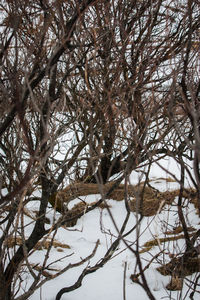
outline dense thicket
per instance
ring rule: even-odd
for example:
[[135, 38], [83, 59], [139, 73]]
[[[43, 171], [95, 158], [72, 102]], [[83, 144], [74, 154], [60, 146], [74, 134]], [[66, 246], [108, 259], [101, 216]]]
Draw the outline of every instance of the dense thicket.
[[[199, 79], [200, 23], [199, 1], [123, 0], [85, 0], [25, 1], [3, 0], [0, 5], [0, 172], [1, 194], [0, 207], [1, 211], [0, 264], [0, 299], [23, 299], [27, 299], [42, 282], [42, 272], [32, 271], [33, 284], [18, 298], [17, 289], [21, 282], [15, 280], [23, 271], [22, 262], [28, 263], [28, 257], [35, 245], [51, 231], [57, 230], [61, 224], [71, 217], [65, 214], [47, 230], [45, 224], [49, 200], [57, 191], [73, 181], [96, 183], [100, 186], [112, 178], [118, 180], [113, 188], [123, 179], [127, 180], [131, 171], [140, 168], [142, 163], [150, 167], [152, 162], [161, 156], [173, 156], [180, 164], [182, 172], [180, 184], [184, 189], [184, 173], [189, 171], [183, 157], [194, 161], [194, 174], [190, 176], [199, 194], [200, 185], [199, 164], [200, 137], [199, 132], [199, 103], [200, 83]], [[30, 236], [25, 236], [22, 222], [28, 203], [38, 200], [38, 213]], [[22, 244], [11, 251], [8, 246], [8, 240], [11, 236], [15, 238], [21, 236]], [[193, 243], [185, 230], [186, 243], [188, 247]], [[184, 226], [184, 216], [180, 213], [181, 222]], [[150, 298], [153, 297], [144, 282]]]

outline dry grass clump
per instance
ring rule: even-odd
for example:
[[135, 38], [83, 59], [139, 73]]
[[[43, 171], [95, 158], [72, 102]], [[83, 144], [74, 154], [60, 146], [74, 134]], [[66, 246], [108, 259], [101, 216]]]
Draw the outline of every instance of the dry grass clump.
[[[177, 240], [182, 239], [184, 239], [184, 235], [182, 233], [181, 235], [169, 236], [163, 238], [159, 238], [151, 240], [147, 242], [143, 245], [143, 249], [139, 252], [142, 253], [144, 253], [149, 251], [152, 247], [157, 246], [161, 245], [160, 244], [168, 242]], [[194, 235], [192, 234], [188, 235], [190, 236]]]
[[50, 240], [45, 240], [44, 242], [42, 241], [37, 243], [35, 247], [38, 250], [48, 249], [51, 245], [51, 243], [54, 248], [58, 248], [59, 246], [59, 248], [70, 249], [70, 246], [67, 244], [65, 244], [55, 240], [53, 242]]
[[[164, 232], [164, 234], [169, 235], [179, 234], [179, 233], [183, 232], [183, 230], [182, 226], [178, 226], [178, 227], [173, 228], [173, 230]], [[187, 227], [187, 231], [189, 232], [193, 232], [197, 230], [196, 229], [192, 227]]]
[[172, 258], [170, 262], [157, 268], [157, 269], [162, 275], [166, 275], [177, 276], [180, 278], [184, 278], [186, 276], [192, 275], [193, 273], [198, 272], [200, 271], [200, 258], [197, 256], [193, 257], [188, 255], [189, 256], [185, 256], [177, 257]]
[[[173, 258], [169, 263], [158, 268], [157, 269], [163, 276], [169, 275], [171, 276], [171, 280], [169, 284], [165, 287], [169, 290], [175, 291], [176, 290], [180, 290], [182, 289], [183, 281], [184, 277], [188, 276], [196, 272], [200, 272], [200, 259], [197, 257], [188, 257], [185, 260], [183, 256], [178, 258], [177, 257]], [[132, 274], [130, 278], [134, 283], [138, 283], [139, 281], [140, 273], [136, 274]]]
[[[129, 202], [131, 211], [139, 213], [145, 216], [152, 216], [161, 211], [161, 210], [166, 204], [171, 205], [175, 198], [179, 195], [180, 191], [179, 189], [171, 191], [161, 192], [147, 185], [144, 188], [144, 183], [139, 183], [141, 184], [135, 186], [129, 185], [127, 191], [128, 196], [131, 200]], [[113, 185], [113, 181], [106, 184], [99, 186], [98, 184], [90, 183], [75, 183], [68, 186], [64, 189], [59, 191], [54, 195], [50, 197], [49, 201], [54, 208], [61, 213], [65, 212], [64, 206], [67, 206], [70, 201], [78, 197], [84, 196], [101, 193], [99, 194], [105, 195]], [[108, 197], [117, 201], [122, 201], [125, 197], [125, 188], [124, 184], [120, 184]], [[185, 189], [182, 196], [188, 199], [197, 207], [197, 200], [196, 191], [193, 189]], [[169, 181], [174, 181], [170, 178], [168, 178]]]
[[[160, 192], [153, 188], [149, 186], [145, 186], [145, 189], [143, 185], [133, 186], [134, 196], [134, 198], [130, 201], [130, 205], [131, 211], [137, 212], [142, 214], [145, 216], [152, 216], [160, 212], [165, 205], [167, 204], [171, 204], [176, 196], [176, 192], [175, 194], [174, 191], [170, 192]], [[133, 191], [132, 194], [133, 196]]]
[[[179, 189], [170, 191], [162, 192], [160, 192], [150, 187], [145, 187], [144, 191], [138, 194], [139, 196], [135, 198], [132, 202], [131, 207], [133, 211], [138, 211], [139, 213], [143, 213], [144, 216], [152, 216], [159, 212], [163, 209], [166, 204], [170, 206], [173, 202], [175, 198], [179, 196], [180, 191]], [[198, 206], [197, 201], [198, 201], [197, 194], [196, 190], [188, 188], [183, 191], [183, 198], [188, 199], [198, 210]]]
[[154, 180], [158, 183], [162, 181], [169, 182], [176, 182], [176, 180], [170, 177], [165, 177], [167, 178], [161, 177], [157, 178]]
[[179, 276], [172, 276], [170, 283], [166, 286], [167, 289], [172, 291], [181, 290], [183, 285], [183, 279], [178, 277]]
[[[162, 265], [156, 269], [164, 276], [168, 275], [172, 277], [170, 283], [165, 287], [169, 290], [182, 290], [183, 280], [186, 276], [192, 275], [193, 273], [200, 272], [200, 258], [197, 254], [196, 251], [192, 251], [180, 256], [169, 256], [172, 257], [172, 258], [169, 263]], [[158, 246], [163, 243], [172, 241], [180, 239], [184, 239], [184, 235], [182, 233], [181, 235], [169, 236], [162, 238], [155, 239], [147, 242], [143, 245], [143, 249], [140, 252], [140, 254], [143, 253], [150, 251], [152, 247], [157, 246]], [[137, 278], [134, 274], [131, 278], [136, 283], [140, 274], [137, 274]], [[180, 232], [181, 227], [178, 227], [178, 228]], [[189, 236], [193, 236], [192, 232]], [[191, 231], [193, 231], [193, 228], [191, 228]]]
[[[65, 189], [59, 191], [55, 194], [50, 197], [49, 201], [52, 206], [58, 211], [62, 213], [64, 211], [64, 207], [63, 204], [67, 205], [69, 202], [81, 196], [85, 196], [93, 194], [100, 194], [105, 195], [111, 187], [113, 185], [113, 181], [104, 185], [99, 186], [101, 185], [90, 183], [76, 183], [68, 185]], [[124, 199], [124, 185], [122, 184], [110, 194], [109, 198], [116, 199], [114, 200], [120, 201]]]
[[[142, 213], [146, 216], [150, 216], [155, 214], [165, 201], [166, 195], [157, 191], [150, 187], [145, 187], [144, 189], [142, 185], [133, 186], [129, 185], [127, 190], [128, 196], [133, 199], [130, 202], [130, 210], [137, 212]], [[111, 182], [101, 187], [101, 192], [98, 184], [94, 184], [76, 183], [67, 187], [51, 197], [49, 201], [51, 204], [57, 211], [61, 212], [65, 211], [63, 205], [67, 205], [70, 201], [78, 197], [83, 196], [101, 193], [106, 194], [113, 184], [112, 182]], [[122, 201], [125, 197], [125, 186], [121, 183], [108, 197], [117, 201]]]
[[[86, 211], [87, 208], [96, 204], [98, 202], [93, 202], [89, 204], [85, 202], [82, 201], [74, 205], [74, 207], [68, 211], [67, 212], [67, 216], [69, 220], [70, 221], [66, 221], [65, 225], [68, 227], [70, 227], [75, 226], [80, 215], [83, 215]], [[99, 208], [104, 209], [110, 207], [107, 203], [103, 202], [98, 205]]]
[[54, 278], [54, 275], [48, 271], [58, 272], [61, 270], [59, 269], [53, 268], [49, 268], [46, 270], [45, 271], [44, 267], [37, 264], [35, 265], [36, 264], [31, 264], [31, 267], [35, 270], [39, 272], [41, 272], [42, 275], [47, 278]]
[[[70, 249], [70, 246], [66, 244], [60, 242], [56, 240], [46, 239], [42, 241], [39, 241], [34, 248], [35, 250], [39, 250], [48, 249], [51, 245], [56, 248], [58, 247], [68, 249]], [[22, 237], [18, 236], [15, 237], [11, 236], [6, 240], [6, 245], [8, 248], [12, 248], [16, 246], [21, 246], [23, 244], [23, 240]]]

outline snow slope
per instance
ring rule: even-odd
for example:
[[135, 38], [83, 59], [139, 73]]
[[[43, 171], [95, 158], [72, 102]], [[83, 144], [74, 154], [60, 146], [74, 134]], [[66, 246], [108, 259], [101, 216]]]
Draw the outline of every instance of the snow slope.
[[[130, 277], [133, 273], [137, 273], [139, 270], [135, 270], [136, 260], [134, 253], [121, 241], [119, 248], [114, 254], [112, 259], [102, 268], [91, 274], [87, 275], [84, 279], [80, 288], [62, 296], [62, 300], [78, 300], [83, 299], [92, 300], [96, 299], [101, 300], [129, 300], [133, 299], [144, 300], [148, 299], [147, 294], [138, 283], [133, 283]], [[99, 239], [100, 243], [95, 256], [90, 260], [89, 265], [92, 266], [102, 258], [117, 235], [117, 231], [107, 209], [102, 209], [98, 208], [80, 218], [75, 226], [70, 228], [60, 228], [55, 237], [59, 242], [70, 245], [71, 249], [52, 248], [49, 256], [48, 263], [61, 259], [51, 266], [57, 269], [63, 269], [67, 264], [77, 262], [91, 253], [95, 246], [96, 241]], [[176, 205], [170, 211], [167, 206], [160, 213], [152, 217], [145, 217], [142, 221], [138, 232], [134, 231], [126, 237], [126, 242], [131, 245], [132, 249], [136, 249], [136, 244], [137, 236], [140, 236], [139, 241], [140, 251], [145, 242], [151, 240], [155, 237], [159, 238], [164, 237], [163, 232], [171, 229], [179, 225]], [[156, 269], [159, 265], [159, 261], [155, 260], [145, 272], [146, 279], [153, 294], [156, 299], [190, 299], [187, 285], [189, 281], [184, 281], [183, 292], [177, 291], [170, 292], [166, 289], [166, 285], [170, 282], [170, 277], [161, 275]], [[74, 284], [86, 264], [75, 268], [71, 269], [59, 277], [49, 281], [45, 284], [30, 297], [30, 300], [53, 300], [60, 289]], [[177, 189], [179, 186], [177, 182], [171, 182], [164, 180], [171, 175], [166, 173], [166, 169], [170, 170], [177, 177], [179, 177], [179, 170], [175, 163], [171, 160], [161, 161], [163, 169], [155, 163], [151, 169], [150, 176], [152, 178], [151, 185], [162, 191]], [[161, 251], [165, 252], [165, 256], [161, 255], [159, 257], [160, 262], [164, 259], [169, 261], [169, 255], [184, 251], [184, 241], [181, 239], [176, 241], [161, 243], [148, 251], [141, 254], [143, 267], [147, 265], [155, 254]], [[110, 211], [119, 230], [123, 222], [126, 215], [126, 211], [124, 201], [118, 202], [110, 199], [106, 201], [110, 207]], [[189, 204], [185, 212], [188, 225], [199, 229], [199, 219], [192, 204]], [[31, 263], [37, 263], [41, 261], [45, 254], [45, 249], [34, 253], [30, 259]], [[130, 182], [134, 184], [142, 179], [140, 172], [133, 172], [130, 178]], [[137, 217], [135, 213], [131, 214], [126, 231], [133, 227], [136, 223]], [[82, 197], [83, 201], [91, 202], [99, 199], [100, 195], [90, 195], [86, 197]], [[25, 283], [29, 285], [31, 281], [27, 273]], [[50, 209], [49, 218], [53, 220], [53, 211]], [[199, 299], [199, 295], [196, 292], [193, 299]], [[67, 255], [71, 256], [60, 259]], [[122, 288], [124, 283], [125, 289]]]

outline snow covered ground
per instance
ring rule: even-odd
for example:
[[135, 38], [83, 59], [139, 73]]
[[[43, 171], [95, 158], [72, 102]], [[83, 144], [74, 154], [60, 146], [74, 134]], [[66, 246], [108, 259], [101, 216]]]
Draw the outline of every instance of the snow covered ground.
[[[80, 218], [74, 227], [66, 228], [60, 228], [55, 237], [59, 242], [70, 245], [70, 249], [66, 249], [59, 247], [55, 248], [53, 247], [49, 255], [48, 263], [58, 260], [50, 267], [58, 269], [63, 269], [67, 264], [77, 262], [88, 255], [92, 252], [98, 239], [101, 241], [95, 256], [88, 262], [91, 267], [101, 259], [117, 236], [117, 231], [106, 209], [97, 208]], [[122, 242], [110, 261], [97, 271], [85, 277], [80, 288], [62, 296], [62, 300], [78, 300], [83, 299], [92, 300], [96, 299], [101, 300], [132, 300], [130, 299], [144, 300], [148, 299], [147, 294], [138, 283], [133, 283], [129, 276], [139, 271], [135, 270], [136, 260], [134, 253]], [[154, 260], [150, 266], [145, 272], [146, 279], [153, 294], [156, 299], [190, 299], [187, 286], [188, 282], [184, 280], [184, 285], [182, 291], [170, 291], [166, 289], [166, 285], [170, 282], [170, 277], [161, 275], [156, 269], [163, 261], [161, 259], [170, 260], [169, 255], [184, 250], [184, 243], [183, 239], [170, 242], [160, 243], [148, 251], [141, 254], [142, 263], [144, 268], [149, 263], [153, 256], [160, 252], [165, 253], [165, 255], [160, 255], [158, 261]], [[126, 242], [135, 250], [137, 237], [139, 234], [139, 245], [142, 250], [144, 243], [155, 238], [160, 238], [165, 237], [163, 233], [179, 225], [176, 205], [170, 211], [166, 205], [165, 209], [155, 216], [149, 217], [145, 217], [142, 221], [138, 232], [134, 231], [126, 237]], [[30, 297], [30, 300], [53, 300], [60, 289], [73, 285], [78, 278], [81, 272], [86, 266], [86, 264], [72, 269], [62, 275], [46, 283]], [[175, 162], [171, 160], [166, 160], [161, 162], [165, 169], [163, 169], [155, 163], [151, 169], [150, 176], [152, 178], [151, 185], [162, 191], [177, 189], [179, 186], [177, 182], [170, 182], [166, 180], [170, 175], [166, 173], [165, 168], [179, 178], [179, 171]], [[126, 211], [124, 201], [117, 202], [111, 199], [108, 202], [112, 214], [119, 231], [126, 215]], [[192, 204], [189, 204], [185, 212], [187, 219], [188, 225], [199, 229], [199, 219]], [[45, 255], [46, 250], [41, 250], [35, 252], [30, 258], [31, 263], [39, 263]], [[132, 212], [125, 232], [132, 228], [136, 223], [137, 216]], [[129, 180], [133, 184], [137, 183], [140, 178], [141, 173], [133, 172]], [[99, 199], [101, 195], [91, 195], [81, 198], [89, 203]], [[27, 272], [25, 283], [30, 285], [30, 278]], [[52, 209], [48, 217], [53, 220], [53, 213]], [[199, 295], [196, 293], [193, 299], [199, 299]]]

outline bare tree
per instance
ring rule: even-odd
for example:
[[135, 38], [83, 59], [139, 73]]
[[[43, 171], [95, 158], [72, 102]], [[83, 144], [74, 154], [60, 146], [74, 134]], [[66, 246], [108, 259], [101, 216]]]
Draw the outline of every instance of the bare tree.
[[[57, 1], [51, 2], [40, 0], [36, 1], [3, 1], [0, 7], [1, 14], [0, 85], [0, 105], [1, 193], [0, 284], [0, 299], [26, 299], [50, 277], [43, 278], [48, 269], [46, 258], [41, 269], [31, 271], [29, 256], [38, 243], [65, 223], [68, 224], [82, 215], [83, 211], [74, 217], [68, 209], [62, 208], [60, 217], [47, 230], [45, 224], [47, 220], [49, 202], [56, 208], [58, 191], [71, 182], [92, 183], [97, 185], [103, 199], [86, 210], [91, 210], [104, 201], [120, 183], [124, 179], [128, 182], [128, 178], [132, 170], [138, 169], [143, 163], [150, 165], [160, 155], [171, 155], [180, 161], [195, 138], [196, 144], [195, 150], [196, 186], [199, 190], [198, 153], [199, 133], [197, 129], [199, 120], [197, 99], [199, 92], [199, 82], [195, 83], [196, 91], [192, 103], [188, 97], [188, 75], [193, 76], [195, 58], [190, 59], [194, 52], [197, 58], [199, 18], [196, 11], [198, 2], [184, 3], [179, 7], [180, 1], [111, 1], [83, 0]], [[58, 300], [63, 293], [79, 287], [84, 276], [103, 266], [112, 255], [118, 244], [127, 235], [125, 231], [130, 212], [127, 195], [127, 215], [115, 241], [102, 259], [101, 263], [84, 270], [73, 287], [66, 288], [57, 295]], [[23, 271], [22, 262], [31, 272], [34, 282], [22, 296], [18, 295], [16, 279]], [[38, 199], [38, 214], [32, 217], [34, 226], [30, 235], [26, 236], [23, 224], [29, 203]], [[143, 281], [143, 285], [150, 299], [154, 299], [145, 279], [137, 249], [132, 249], [137, 258]], [[52, 278], [71, 268], [82, 264], [95, 254], [98, 242], [93, 252], [77, 264], [68, 265]], [[186, 112], [180, 121], [173, 113], [178, 101]], [[180, 126], [187, 116], [191, 124], [183, 136]], [[8, 243], [11, 238], [17, 243], [11, 252]], [[144, 214], [141, 200], [138, 210], [140, 214], [139, 223]], [[111, 179], [116, 181], [105, 190], [104, 185]], [[52, 246], [54, 235], [47, 249], [47, 258]], [[174, 133], [174, 144], [169, 140]], [[124, 184], [124, 195], [128, 191]], [[191, 114], [190, 106], [194, 107]], [[181, 143], [177, 149], [177, 142]], [[195, 129], [195, 135], [191, 128]], [[192, 38], [197, 37], [197, 41]]]

